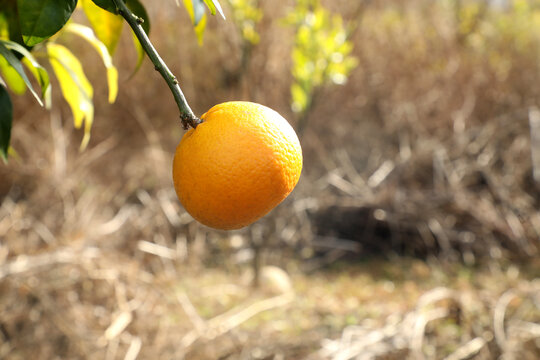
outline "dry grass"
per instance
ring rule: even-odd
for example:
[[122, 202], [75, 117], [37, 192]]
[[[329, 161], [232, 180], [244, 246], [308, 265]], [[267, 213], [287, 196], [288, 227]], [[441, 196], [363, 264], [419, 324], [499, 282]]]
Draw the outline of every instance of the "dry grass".
[[[302, 140], [306, 162], [302, 179], [291, 198], [254, 226], [237, 232], [216, 232], [197, 224], [179, 207], [170, 180], [171, 154], [182, 133], [171, 95], [148, 63], [134, 79], [123, 82], [117, 105], [99, 105], [89, 150], [77, 153], [81, 133], [72, 128], [69, 110], [57, 97], [51, 114], [30, 105], [30, 99], [18, 97], [15, 106], [14, 146], [21, 157], [0, 168], [0, 358], [19, 359], [89, 358], [94, 359], [176, 358], [199, 359], [494, 359], [537, 359], [539, 355], [540, 292], [538, 255], [540, 234], [539, 191], [533, 176], [529, 119], [539, 101], [538, 42], [529, 43], [526, 51], [512, 45], [513, 37], [486, 37], [482, 50], [457, 33], [452, 14], [419, 0], [399, 6], [390, 1], [371, 3], [336, 1], [328, 5], [344, 14], [363, 14], [353, 38], [360, 63], [346, 86], [321, 88]], [[216, 103], [234, 98], [258, 101], [277, 109], [294, 123], [288, 104], [290, 32], [277, 23], [286, 9], [266, 5], [266, 17], [260, 27], [262, 37], [241, 77], [230, 80], [239, 63], [239, 41], [231, 24], [211, 19], [204, 48], [197, 45], [180, 9], [151, 7], [156, 45], [179, 78], [197, 114]], [[253, 260], [286, 268], [295, 292], [270, 293], [267, 288], [252, 290], [248, 266]], [[85, 61], [88, 75], [96, 85], [96, 104], [107, 104], [102, 68], [91, 66], [94, 54], [82, 45], [77, 50], [88, 55]], [[116, 63], [134, 63], [127, 49], [116, 56]], [[128, 36], [120, 47], [129, 49]]]
[[[375, 261], [307, 276], [291, 269], [294, 292], [275, 295], [253, 290], [240, 268], [227, 274], [221, 269], [195, 269], [179, 260], [152, 255], [148, 260], [156, 267], [155, 272], [145, 271], [142, 260], [137, 260], [95, 247], [61, 248], [52, 253], [33, 256], [19, 256], [0, 267], [3, 295], [0, 302], [2, 317], [2, 358], [96, 358], [100, 359], [165, 358], [215, 359], [220, 358], [301, 358], [314, 359], [387, 358], [433, 358], [464, 359], [474, 355], [481, 360], [500, 357], [534, 359], [538, 353], [539, 283], [529, 277], [538, 269], [521, 269], [514, 265], [483, 270], [405, 260], [392, 263]], [[139, 254], [143, 255], [148, 250], [139, 246]]]

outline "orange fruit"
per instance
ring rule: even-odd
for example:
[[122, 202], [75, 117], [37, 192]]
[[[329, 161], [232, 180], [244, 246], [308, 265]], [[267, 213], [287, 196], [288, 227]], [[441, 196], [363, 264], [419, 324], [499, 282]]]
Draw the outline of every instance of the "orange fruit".
[[213, 228], [227, 230], [240, 228], [249, 225], [263, 216], [285, 199], [298, 182], [302, 167], [302, 153], [298, 137], [288, 122], [274, 110], [259, 104], [248, 102], [226, 102], [213, 107], [201, 117], [202, 123], [186, 132], [177, 147], [173, 162], [173, 176], [174, 186], [179, 199], [188, 213], [200, 222]]

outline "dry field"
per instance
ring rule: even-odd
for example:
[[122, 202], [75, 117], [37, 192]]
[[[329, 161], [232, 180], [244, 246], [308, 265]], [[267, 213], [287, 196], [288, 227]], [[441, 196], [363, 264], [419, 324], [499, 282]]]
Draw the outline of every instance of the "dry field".
[[[293, 195], [257, 224], [236, 232], [217, 232], [196, 223], [182, 209], [173, 192], [170, 168], [174, 149], [183, 132], [170, 92], [147, 61], [135, 78], [128, 79], [135, 62], [128, 35], [123, 38], [114, 62], [120, 67], [120, 95], [116, 104], [108, 105], [103, 69], [90, 46], [66, 42], [84, 57], [83, 65], [95, 88], [96, 117], [89, 149], [78, 153], [81, 131], [73, 129], [69, 108], [61, 100], [56, 86], [52, 112], [36, 107], [28, 96], [15, 98], [13, 144], [19, 156], [0, 166], [0, 359], [540, 359], [540, 191], [531, 154], [539, 151], [529, 130], [540, 105], [540, 37], [539, 10], [520, 7], [496, 14], [449, 6], [460, 1], [407, 1], [322, 1], [356, 27], [351, 36], [359, 63], [346, 85], [320, 88], [301, 138], [305, 159], [304, 173]], [[296, 118], [289, 105], [291, 30], [280, 23], [291, 1], [278, 8], [263, 0], [264, 17], [258, 28], [262, 38], [241, 68], [241, 41], [232, 22], [210, 18], [204, 44], [199, 48], [183, 8], [176, 8], [172, 0], [159, 7], [145, 1], [153, 21], [152, 40], [179, 80], [197, 115], [217, 103], [232, 99], [257, 101], [276, 109], [295, 125]], [[253, 288], [253, 265], [259, 265], [258, 288]], [[286, 269], [286, 276], [270, 266]]]

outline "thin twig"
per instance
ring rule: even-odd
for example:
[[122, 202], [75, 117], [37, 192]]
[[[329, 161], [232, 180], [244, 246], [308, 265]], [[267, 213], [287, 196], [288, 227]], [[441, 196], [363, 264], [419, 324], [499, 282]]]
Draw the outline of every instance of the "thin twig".
[[180, 112], [180, 116], [184, 129], [188, 129], [189, 125], [195, 129], [197, 125], [201, 123], [201, 120], [195, 116], [188, 104], [186, 99], [181, 89], [177, 79], [164, 62], [150, 41], [147, 35], [141, 25], [143, 20], [131, 12], [123, 0], [113, 0], [113, 1], [117, 8], [118, 12], [128, 23], [134, 32], [142, 47], [154, 65], [156, 70], [161, 74], [172, 92]]
[[511, 289], [502, 294], [497, 302], [494, 310], [493, 319], [493, 325], [495, 338], [500, 348], [504, 350], [506, 346], [507, 342], [505, 327], [505, 317], [507, 308], [510, 303], [516, 296], [513, 290]]
[[206, 333], [200, 334], [198, 329], [192, 330], [185, 335], [180, 342], [184, 350], [188, 348], [199, 339], [203, 337], [206, 341], [210, 341], [220, 336], [237, 327], [251, 318], [262, 312], [286, 305], [295, 299], [293, 293], [284, 294], [262, 300], [246, 307], [242, 305], [217, 316], [206, 322]]
[[460, 347], [450, 355], [443, 360], [460, 360], [469, 359], [475, 355], [479, 353], [486, 344], [486, 340], [481, 337], [477, 337], [472, 340], [468, 342], [464, 345]]
[[83, 260], [91, 260], [100, 257], [100, 251], [96, 248], [89, 247], [78, 251], [67, 248], [62, 248], [54, 252], [31, 256], [24, 255], [20, 255], [12, 261], [4, 264], [0, 266], [0, 280], [6, 277], [15, 275], [47, 266], [52, 265], [74, 263], [79, 263]]

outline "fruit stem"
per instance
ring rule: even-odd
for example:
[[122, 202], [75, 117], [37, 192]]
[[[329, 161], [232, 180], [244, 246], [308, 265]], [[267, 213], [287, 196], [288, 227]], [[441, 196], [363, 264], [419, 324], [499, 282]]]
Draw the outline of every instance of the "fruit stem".
[[156, 69], [162, 76], [171, 90], [180, 112], [180, 116], [183, 128], [187, 130], [190, 126], [194, 128], [203, 121], [197, 118], [189, 106], [185, 97], [181, 89], [177, 79], [169, 69], [156, 50], [150, 41], [147, 35], [141, 25], [142, 19], [131, 12], [131, 11], [126, 5], [124, 0], [112, 0], [117, 8], [119, 14], [125, 19], [132, 29], [144, 50], [154, 65]]

